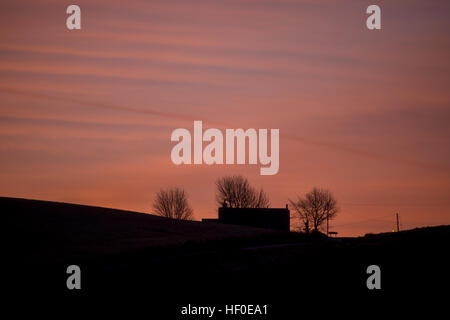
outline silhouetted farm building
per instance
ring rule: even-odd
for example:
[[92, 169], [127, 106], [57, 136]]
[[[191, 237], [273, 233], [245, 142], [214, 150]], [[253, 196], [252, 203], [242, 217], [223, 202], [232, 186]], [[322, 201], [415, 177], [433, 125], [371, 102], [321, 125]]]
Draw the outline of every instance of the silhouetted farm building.
[[203, 219], [202, 222], [215, 222], [219, 223], [239, 225], [263, 228], [282, 231], [290, 231], [290, 212], [288, 208], [263, 208], [232, 208], [225, 206], [218, 208], [218, 219]]

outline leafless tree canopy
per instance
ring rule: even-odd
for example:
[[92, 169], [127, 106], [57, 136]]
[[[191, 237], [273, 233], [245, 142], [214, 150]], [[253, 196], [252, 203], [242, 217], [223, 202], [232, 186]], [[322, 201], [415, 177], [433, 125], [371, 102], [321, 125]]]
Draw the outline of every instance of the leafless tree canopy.
[[166, 190], [161, 189], [156, 195], [153, 205], [154, 210], [158, 215], [169, 218], [183, 220], [193, 220], [193, 210], [189, 205], [187, 200], [187, 196], [184, 190], [179, 188], [171, 188]]
[[307, 193], [304, 198], [298, 196], [297, 201], [289, 200], [293, 208], [302, 222], [304, 231], [309, 232], [312, 230], [318, 231], [320, 227], [327, 218], [330, 220], [334, 218], [338, 211], [337, 202], [331, 192], [323, 189], [314, 188], [311, 192]]
[[267, 194], [261, 188], [259, 191], [252, 187], [246, 178], [240, 175], [238, 176], [228, 176], [220, 178], [216, 181], [217, 190], [216, 197], [217, 202], [221, 207], [225, 202], [227, 206], [234, 208], [268, 208], [270, 204]]

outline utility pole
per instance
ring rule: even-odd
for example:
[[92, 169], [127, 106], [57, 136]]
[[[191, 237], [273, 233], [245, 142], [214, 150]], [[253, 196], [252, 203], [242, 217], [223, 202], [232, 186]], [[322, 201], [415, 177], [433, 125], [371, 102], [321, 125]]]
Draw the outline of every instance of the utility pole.
[[399, 216], [397, 212], [396, 214], [396, 218], [397, 228], [397, 232], [401, 231], [399, 229]]
[[327, 225], [326, 226], [327, 238], [329, 235], [329, 217], [327, 213], [326, 221]]

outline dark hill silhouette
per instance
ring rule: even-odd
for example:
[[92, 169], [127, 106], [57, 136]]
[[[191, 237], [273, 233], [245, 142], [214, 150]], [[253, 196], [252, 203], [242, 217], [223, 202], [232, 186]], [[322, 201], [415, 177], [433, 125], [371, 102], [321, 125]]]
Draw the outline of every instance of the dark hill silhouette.
[[84, 205], [25, 199], [0, 197], [0, 206], [5, 227], [13, 236], [21, 247], [20, 260], [26, 263], [32, 263], [55, 262], [78, 258], [87, 259], [106, 254], [114, 254], [157, 246], [163, 246], [222, 239], [233, 237], [251, 237], [273, 233], [267, 230], [233, 225], [207, 224], [196, 221], [186, 221], [174, 220], [150, 214]]
[[[201, 304], [234, 304], [267, 303], [271, 305], [271, 319], [288, 319], [290, 314], [299, 314], [302, 308], [325, 294], [342, 302], [344, 306], [356, 304], [357, 299], [367, 299], [368, 303], [378, 305], [380, 300], [393, 301], [400, 296], [438, 293], [437, 288], [447, 288], [449, 264], [447, 256], [450, 237], [450, 226], [428, 227], [394, 233], [376, 234], [355, 238], [338, 238], [328, 239], [322, 234], [309, 235], [290, 233], [279, 233], [267, 230], [237, 226], [172, 220], [146, 214], [103, 208], [52, 202], [7, 198], [0, 198], [2, 210], [2, 229], [7, 233], [6, 254], [2, 255], [3, 264], [8, 267], [1, 287], [22, 292], [36, 291], [42, 294], [64, 293], [71, 297], [75, 293], [66, 289], [65, 282], [67, 278], [66, 269], [69, 264], [78, 264], [82, 271], [82, 294], [89, 293], [96, 297], [112, 294], [122, 302], [129, 297], [134, 307], [136, 296], [152, 302], [150, 314], [161, 313], [167, 318], [174, 319], [179, 306], [197, 302]], [[382, 288], [380, 292], [369, 291], [366, 286], [367, 267], [373, 264], [380, 266], [382, 274]]]

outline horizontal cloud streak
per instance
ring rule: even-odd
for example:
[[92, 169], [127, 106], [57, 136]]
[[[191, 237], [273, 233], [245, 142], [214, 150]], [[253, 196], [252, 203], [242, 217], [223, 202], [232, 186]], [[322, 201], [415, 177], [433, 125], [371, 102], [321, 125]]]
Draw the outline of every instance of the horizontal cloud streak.
[[[282, 134], [283, 138], [293, 140], [301, 143], [352, 154], [378, 160], [393, 162], [402, 165], [407, 165], [424, 169], [437, 170], [447, 174], [450, 173], [450, 167], [446, 165], [433, 164], [402, 157], [391, 156], [374, 152], [366, 151], [361, 150], [340, 144], [327, 142], [314, 139], [306, 138], [288, 134]], [[140, 108], [136, 108], [95, 102], [89, 102], [71, 98], [51, 96], [39, 93], [33, 93], [14, 90], [7, 90], [0, 88], [1, 91], [34, 97], [42, 99], [62, 101], [76, 104], [118, 111], [130, 112], [163, 117], [180, 120], [191, 126], [194, 120], [202, 118], [200, 116], [184, 115]], [[212, 121], [204, 121], [211, 126], [217, 126], [223, 128], [233, 128], [232, 124], [228, 124]], [[13, 120], [33, 121], [29, 119], [9, 118], [9, 121]], [[4, 118], [0, 117], [0, 122], [4, 120], [8, 121], [8, 118]], [[75, 122], [66, 121], [65, 124], [73, 124]], [[74, 124], [79, 125], [79, 122]]]

